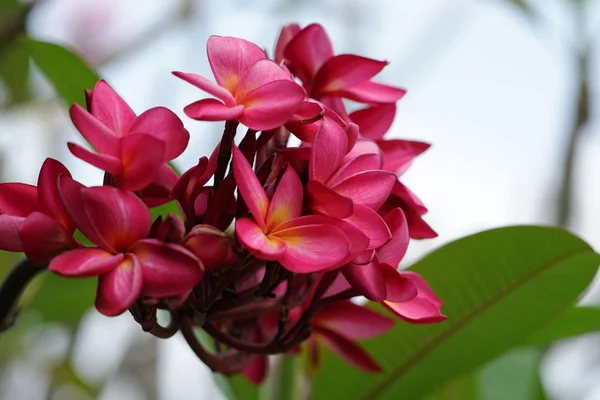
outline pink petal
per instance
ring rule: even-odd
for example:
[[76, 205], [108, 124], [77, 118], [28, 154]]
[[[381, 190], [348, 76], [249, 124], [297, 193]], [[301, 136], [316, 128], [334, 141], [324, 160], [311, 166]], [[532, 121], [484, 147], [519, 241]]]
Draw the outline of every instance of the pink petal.
[[14, 252], [22, 252], [23, 248], [19, 234], [19, 230], [26, 217], [14, 216], [6, 214], [0, 214], [0, 249], [2, 250]]
[[311, 24], [303, 29], [289, 42], [284, 51], [284, 55], [290, 64], [300, 69], [303, 73], [302, 79], [313, 79], [317, 72], [326, 61], [333, 56], [333, 50], [332, 45], [323, 27], [318, 24]]
[[[141, 200], [131, 192], [125, 191], [112, 187], [103, 186], [103, 187], [82, 188], [81, 193], [86, 215], [90, 224], [94, 229], [98, 237], [102, 239], [104, 243], [96, 243], [100, 245], [108, 245], [107, 250], [124, 251], [137, 241], [147, 236], [150, 230], [151, 220], [150, 214], [147, 208]], [[90, 236], [80, 227], [85, 235], [92, 240]]]
[[298, 109], [294, 115], [291, 120], [303, 124], [307, 124], [318, 120], [322, 118], [325, 112], [324, 107], [319, 103], [311, 99], [304, 101]]
[[369, 308], [357, 305], [349, 301], [342, 301], [325, 306], [318, 311], [313, 318], [312, 323], [330, 330], [351, 339], [363, 339], [375, 337], [383, 334], [393, 327], [394, 321], [390, 318], [379, 313]]
[[137, 191], [146, 188], [154, 179], [159, 170], [166, 160], [164, 155], [165, 147], [164, 142], [150, 135], [141, 133], [135, 133], [127, 136], [122, 139], [122, 152], [121, 157], [123, 161], [124, 170], [115, 177], [115, 186], [125, 190]]
[[389, 103], [370, 106], [356, 111], [349, 115], [350, 119], [359, 126], [360, 134], [364, 137], [374, 140], [379, 140], [383, 138], [384, 134], [388, 131], [392, 124], [396, 113], [396, 107], [395, 103]]
[[104, 80], [99, 80], [95, 86], [90, 98], [91, 114], [95, 117], [112, 131], [119, 136], [123, 136], [128, 132], [131, 125], [135, 120], [136, 116], [129, 106]]
[[173, 72], [174, 75], [186, 81], [223, 101], [226, 105], [231, 106], [235, 106], [235, 100], [231, 92], [224, 88], [199, 75], [193, 73]]
[[354, 146], [346, 155], [344, 159], [346, 163], [362, 155], [372, 154], [377, 155], [381, 158], [381, 152], [377, 143], [373, 140], [361, 137], [362, 138], [358, 138]]
[[107, 316], [115, 316], [120, 314], [131, 307], [141, 292], [142, 286], [142, 269], [139, 260], [133, 254], [127, 254], [119, 266], [99, 278], [98, 287], [95, 305], [98, 311]]
[[41, 211], [58, 221], [66, 229], [70, 229], [73, 225], [66, 211], [60, 196], [58, 187], [59, 183], [59, 176], [65, 176], [71, 179], [71, 174], [63, 164], [58, 161], [51, 158], [47, 158], [42, 166], [38, 179], [38, 193], [41, 209]]
[[40, 205], [38, 201], [38, 190], [35, 186], [21, 183], [2, 183], [0, 186], [0, 214], [4, 214], [12, 216], [25, 217], [31, 213], [40, 210]]
[[418, 292], [417, 296], [412, 300], [405, 302], [398, 302], [386, 301], [382, 304], [401, 318], [409, 322], [417, 324], [423, 324], [440, 322], [446, 319], [446, 316], [441, 313], [440, 309], [442, 305], [442, 301], [434, 294], [422, 277], [415, 273], [410, 271], [402, 271], [398, 273], [411, 280], [416, 284]]
[[234, 242], [234, 238], [230, 235], [212, 226], [201, 224], [194, 226], [186, 237], [184, 245], [203, 263], [205, 268], [213, 268], [234, 263], [236, 259], [233, 248]]
[[112, 255], [114, 254], [99, 248], [80, 248], [63, 253], [54, 258], [50, 263], [48, 269], [53, 272], [66, 277], [77, 277], [82, 278], [103, 275], [118, 267], [124, 260], [125, 255], [121, 254]]
[[392, 190], [393, 185], [397, 178], [394, 174], [386, 171], [377, 170], [362, 172], [354, 175], [332, 186], [331, 189], [343, 196], [350, 198], [355, 205], [360, 204], [368, 207], [374, 210], [378, 210], [389, 196]]
[[234, 176], [238, 186], [238, 189], [250, 212], [253, 216], [261, 229], [266, 229], [266, 218], [269, 207], [269, 201], [265, 192], [248, 162], [237, 146], [233, 145], [232, 153], [233, 153], [232, 159]]
[[288, 165], [286, 171], [278, 184], [274, 194], [271, 200], [267, 216], [267, 231], [270, 231], [287, 221], [299, 217], [302, 211], [303, 187], [298, 175], [291, 165]]
[[284, 58], [284, 51], [288, 44], [294, 37], [297, 34], [301, 31], [301, 27], [297, 23], [292, 23], [283, 26], [280, 32], [276, 43], [274, 55], [274, 60], [279, 64]]
[[365, 265], [349, 264], [345, 266], [342, 271], [344, 276], [353, 288], [359, 291], [361, 295], [372, 301], [380, 302], [386, 299], [386, 287], [383, 274], [377, 261], [373, 259], [373, 261]]
[[386, 286], [386, 301], [390, 302], [399, 303], [411, 301], [418, 296], [418, 288], [415, 282], [407, 276], [401, 271], [396, 270], [396, 267], [393, 267], [387, 264], [380, 263], [379, 268], [384, 278]]
[[327, 182], [328, 186], [332, 187], [336, 185], [340, 182], [354, 175], [367, 171], [380, 170], [381, 158], [378, 154], [362, 154], [349, 160], [341, 167], [335, 173]]
[[396, 181], [392, 190], [392, 195], [397, 198], [402, 202], [402, 207], [405, 211], [408, 208], [415, 211], [419, 215], [424, 215], [428, 211], [421, 200], [407, 187], [399, 181]]
[[74, 104], [70, 109], [71, 120], [77, 129], [82, 135], [98, 152], [112, 156], [118, 156], [119, 150], [119, 141], [120, 135], [102, 122], [102, 121], [86, 111], [78, 104]]
[[351, 199], [341, 195], [319, 182], [315, 181], [308, 181], [307, 188], [308, 192], [311, 197], [311, 208], [315, 211], [329, 215], [336, 218], [345, 218], [350, 216], [353, 211], [353, 203]]
[[164, 142], [165, 146], [165, 161], [169, 161], [174, 159], [183, 153], [189, 142], [189, 132], [185, 129], [183, 124], [177, 115], [165, 107], [156, 107], [146, 111], [140, 115], [130, 129], [130, 133], [143, 133], [148, 134]]
[[314, 335], [328, 347], [332, 351], [344, 359], [351, 364], [367, 372], [377, 372], [382, 371], [380, 367], [366, 351], [349, 339], [331, 330], [319, 327], [314, 329]]
[[123, 167], [121, 160], [111, 155], [94, 153], [77, 144], [69, 142], [67, 144], [70, 151], [74, 156], [102, 170], [110, 173], [114, 175], [118, 174], [122, 171]]
[[28, 216], [19, 228], [19, 233], [24, 251], [28, 259], [32, 264], [42, 266], [54, 256], [61, 251], [70, 248], [72, 243], [72, 232], [66, 232], [64, 226], [51, 217], [41, 212], [34, 212]]
[[309, 273], [324, 270], [335, 266], [346, 259], [351, 250], [351, 246], [349, 241], [343, 232], [337, 227], [330, 225], [304, 225], [277, 231], [272, 234], [284, 241], [286, 245], [286, 250], [281, 256], [278, 261], [287, 269], [293, 272], [300, 273]]
[[417, 213], [410, 209], [407, 210], [405, 210], [405, 215], [407, 220], [409, 232], [411, 239], [427, 239], [439, 236]]
[[330, 118], [326, 117], [322, 119], [321, 126], [314, 139], [309, 166], [309, 175], [310, 179], [325, 183], [341, 165], [348, 146], [348, 138], [342, 127]]
[[400, 263], [407, 251], [410, 240], [408, 226], [405, 215], [401, 208], [394, 208], [386, 214], [384, 219], [392, 235], [392, 239], [382, 247], [377, 250], [378, 259], [382, 263], [388, 264], [393, 267], [397, 267]]
[[149, 207], [155, 207], [166, 203], [174, 199], [170, 196], [171, 191], [172, 191], [179, 179], [177, 173], [167, 164], [162, 164], [159, 169], [150, 185], [143, 189], [141, 195], [145, 204]]
[[208, 39], [207, 46], [208, 59], [217, 83], [232, 93], [235, 93], [239, 82], [245, 71], [254, 63], [259, 60], [267, 58], [263, 50], [255, 44], [240, 38], [216, 36], [213, 35]]
[[182, 246], [170, 243], [163, 243], [156, 239], [147, 239], [136, 242], [129, 251], [135, 254], [141, 264], [143, 273], [143, 284], [142, 293], [148, 297], [159, 298], [179, 295], [192, 289], [202, 278], [204, 274], [204, 268], [200, 261], [188, 250]]
[[429, 286], [425, 279], [418, 274], [414, 272], [410, 271], [400, 271], [399, 273], [404, 277], [411, 279], [416, 285], [418, 290], [418, 296], [426, 298], [430, 302], [437, 307], [441, 308], [443, 304], [442, 300], [438, 298]]
[[268, 260], [277, 260], [286, 250], [286, 245], [284, 240], [272, 235], [266, 236], [261, 227], [252, 220], [248, 218], [241, 218], [236, 220], [235, 227], [235, 232], [240, 243], [259, 259]]
[[203, 99], [190, 104], [184, 108], [185, 114], [189, 117], [197, 120], [208, 121], [220, 121], [237, 119], [243, 114], [244, 106], [240, 105], [228, 106], [215, 99]]
[[366, 82], [350, 86], [336, 92], [330, 93], [330, 95], [336, 95], [350, 99], [358, 102], [367, 103], [394, 103], [404, 96], [406, 90], [369, 81]]
[[430, 147], [430, 145], [426, 143], [416, 141], [400, 140], [386, 140], [378, 142], [378, 144], [382, 152], [384, 162], [382, 169], [394, 172], [399, 175], [406, 170], [414, 158], [422, 153]]
[[356, 227], [370, 239], [368, 250], [381, 247], [391, 239], [391, 234], [384, 220], [374, 211], [370, 208], [359, 204], [354, 204], [354, 211], [351, 216], [343, 219]]
[[368, 81], [380, 72], [388, 63], [385, 61], [380, 61], [352, 54], [344, 54], [330, 57], [322, 66], [319, 70], [313, 82], [312, 92], [316, 98], [327, 93], [337, 91], [352, 85], [363, 83]]
[[280, 80], [293, 82], [290, 75], [274, 62], [268, 59], [261, 59], [250, 66], [242, 75], [235, 92], [235, 99], [241, 104], [240, 99], [250, 92], [271, 82]]
[[239, 122], [251, 129], [258, 130], [267, 130], [276, 128], [284, 124], [290, 120], [303, 102], [305, 95], [303, 90], [296, 82], [289, 80], [278, 80], [266, 84], [251, 91], [244, 96], [239, 100], [239, 104], [243, 104], [245, 107], [244, 113], [238, 118]]
[[264, 355], [251, 355], [251, 359], [249, 363], [243, 371], [244, 376], [251, 382], [255, 385], [262, 383], [266, 375], [267, 369], [267, 365], [268, 358]]

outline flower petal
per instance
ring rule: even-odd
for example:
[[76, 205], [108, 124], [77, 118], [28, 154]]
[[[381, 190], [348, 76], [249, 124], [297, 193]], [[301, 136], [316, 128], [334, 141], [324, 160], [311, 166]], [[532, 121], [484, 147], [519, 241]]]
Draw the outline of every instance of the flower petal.
[[274, 55], [274, 60], [279, 64], [284, 58], [284, 51], [288, 44], [294, 37], [297, 34], [301, 31], [301, 27], [295, 23], [291, 23], [283, 26], [280, 32], [276, 43]]
[[305, 81], [308, 79], [312, 80], [321, 66], [330, 58], [333, 56], [333, 48], [330, 39], [322, 26], [318, 24], [312, 24], [307, 26], [295, 35], [295, 37], [289, 42], [284, 51], [284, 56], [291, 65], [301, 71], [293, 71]]
[[303, 197], [303, 187], [299, 177], [293, 167], [289, 164], [283, 176], [279, 182], [271, 200], [267, 216], [267, 231], [269, 232], [283, 223], [300, 216], [302, 211]]
[[235, 232], [240, 243], [259, 259], [268, 260], [277, 260], [286, 250], [286, 243], [281, 239], [272, 235], [266, 236], [261, 227], [252, 220], [248, 218], [241, 218], [236, 220], [235, 227]]
[[136, 255], [141, 265], [143, 273], [143, 284], [142, 293], [147, 296], [157, 298], [176, 296], [192, 289], [202, 278], [204, 274], [204, 268], [202, 264], [190, 251], [179, 245], [171, 243], [164, 243], [156, 239], [145, 239], [137, 242], [128, 250]]
[[179, 180], [179, 177], [175, 171], [167, 164], [162, 164], [160, 167], [151, 183], [143, 189], [141, 195], [145, 204], [149, 207], [155, 207], [166, 203], [174, 199], [169, 195]]
[[203, 99], [190, 104], [184, 108], [184, 111], [187, 116], [193, 119], [205, 121], [220, 121], [237, 119], [244, 113], [244, 106], [240, 105], [228, 106], [215, 99]]
[[349, 241], [345, 234], [337, 227], [330, 225], [305, 225], [276, 231], [278, 232], [272, 234], [283, 240], [286, 245], [286, 250], [278, 260], [285, 268], [293, 272], [300, 273], [308, 273], [315, 272], [331, 268], [337, 265], [346, 258], [351, 251], [351, 246]]
[[378, 144], [382, 152], [383, 160], [382, 170], [383, 169], [393, 172], [399, 176], [409, 167], [414, 158], [422, 153], [431, 146], [427, 143], [415, 141], [401, 140], [389, 140], [379, 141]]
[[55, 219], [66, 229], [74, 231], [73, 224], [65, 209], [59, 193], [59, 176], [65, 176], [71, 179], [71, 174], [63, 164], [56, 160], [51, 158], [47, 158], [41, 168], [37, 183], [38, 189], [38, 194], [41, 211]]
[[352, 54], [341, 54], [329, 58], [322, 66], [319, 70], [313, 82], [312, 91], [313, 97], [317, 98], [327, 93], [337, 91], [352, 85], [363, 83], [368, 81], [380, 72], [388, 63], [385, 61], [380, 61]]
[[77, 277], [82, 278], [103, 275], [118, 267], [124, 260], [125, 255], [121, 254], [114, 255], [107, 251], [97, 248], [80, 248], [63, 253], [52, 259], [48, 268], [50, 271], [66, 277]]
[[280, 66], [271, 60], [267, 59], [261, 59], [252, 64], [242, 75], [235, 92], [235, 97], [241, 105], [240, 99], [253, 90], [272, 82], [280, 80], [293, 82], [293, 81], [289, 73], [284, 71]]
[[344, 180], [356, 174], [368, 171], [380, 170], [381, 158], [379, 154], [361, 154], [349, 160], [339, 168], [336, 172], [327, 182], [328, 186], [332, 187]]
[[66, 232], [64, 226], [60, 224], [57, 220], [41, 212], [34, 212], [28, 216], [19, 228], [19, 234], [24, 251], [29, 261], [35, 265], [43, 265], [59, 252], [70, 248], [72, 241], [72, 232]]
[[364, 265], [351, 264], [345, 265], [342, 271], [344, 276], [354, 289], [358, 290], [363, 296], [372, 301], [380, 302], [386, 299], [386, 286], [383, 274], [377, 261], [374, 260], [369, 263]]
[[176, 76], [212, 95], [223, 101], [226, 105], [231, 106], [235, 105], [235, 100], [232, 94], [226, 89], [212, 82], [206, 78], [202, 76], [193, 73], [171, 72]]
[[135, 133], [127, 136], [122, 139], [122, 152], [121, 157], [123, 164], [123, 171], [115, 177], [115, 186], [125, 190], [135, 191], [144, 189], [152, 182], [164, 162], [168, 161], [164, 155], [165, 147], [165, 142], [147, 134]]
[[378, 259], [382, 263], [388, 264], [394, 268], [398, 266], [406, 253], [410, 241], [408, 226], [405, 215], [401, 208], [398, 207], [393, 209], [387, 213], [384, 219], [392, 235], [391, 240], [383, 246], [377, 250]]
[[353, 211], [353, 201], [347, 197], [341, 195], [326, 186], [320, 182], [316, 181], [308, 181], [307, 188], [308, 192], [311, 197], [311, 208], [316, 211], [337, 218], [345, 218], [350, 216]]
[[135, 120], [136, 116], [129, 106], [104, 80], [99, 80], [95, 86], [91, 94], [90, 102], [91, 108], [90, 112], [95, 117], [113, 132], [119, 136], [123, 136], [128, 132], [131, 125]]
[[234, 144], [231, 152], [233, 153], [232, 159], [234, 176], [240, 193], [248, 208], [258, 224], [262, 229], [266, 229], [266, 218], [270, 203], [264, 190], [257, 178], [246, 158]]
[[418, 290], [418, 296], [428, 298], [426, 299], [439, 309], [443, 306], [443, 301], [438, 298], [429, 286], [425, 279], [418, 274], [414, 272], [410, 271], [398, 271], [403, 277], [411, 279], [416, 285]]
[[258, 385], [263, 382], [267, 372], [267, 365], [268, 358], [264, 355], [257, 355], [251, 355], [251, 359], [247, 366], [243, 369], [243, 375], [251, 382], [255, 385]]
[[350, 339], [363, 339], [375, 337], [383, 334], [393, 327], [394, 321], [390, 318], [379, 313], [369, 308], [355, 304], [349, 301], [343, 301], [324, 306], [313, 317], [312, 323], [328, 329]]
[[301, 105], [305, 96], [303, 89], [295, 82], [291, 80], [277, 80], [266, 84], [251, 91], [239, 99], [238, 103], [243, 105], [245, 108], [244, 112], [238, 120], [247, 127], [258, 131], [273, 129], [283, 125], [290, 120]]
[[366, 103], [394, 103], [403, 97], [407, 90], [402, 89], [369, 81], [366, 82], [350, 86], [335, 92], [329, 93], [329, 95], [335, 95], [359, 102]]
[[142, 269], [138, 259], [133, 254], [126, 254], [122, 262], [115, 268], [106, 274], [99, 277], [98, 287], [95, 304], [98, 311], [107, 316], [115, 316], [120, 314], [131, 307], [141, 292], [142, 284]]
[[318, 132], [316, 133], [311, 153], [311, 158], [309, 164], [309, 175], [310, 179], [325, 183], [341, 165], [348, 146], [348, 138], [342, 127], [330, 118], [326, 117], [321, 120], [321, 125]]
[[386, 289], [386, 301], [393, 302], [398, 302], [398, 303], [411, 301], [418, 296], [418, 289], [415, 282], [411, 279], [404, 275], [402, 271], [398, 271], [396, 268], [386, 264], [380, 263], [379, 268], [384, 278]]
[[349, 116], [351, 120], [359, 126], [360, 134], [364, 137], [374, 140], [379, 140], [383, 138], [384, 134], [388, 131], [392, 124], [396, 113], [396, 107], [395, 103], [391, 103], [385, 104], [374, 105], [352, 112]]
[[98, 152], [113, 156], [118, 156], [119, 150], [119, 142], [120, 136], [101, 121], [85, 110], [76, 103], [70, 109], [70, 116], [73, 123], [77, 129], [81, 134]]
[[213, 35], [207, 40], [207, 52], [210, 65], [216, 80], [218, 84], [232, 93], [235, 93], [239, 82], [245, 71], [254, 63], [259, 60], [267, 58], [263, 50], [255, 44], [243, 39], [232, 37], [217, 36]]
[[406, 302], [398, 302], [386, 301], [381, 303], [387, 308], [401, 318], [409, 322], [417, 324], [438, 323], [448, 318], [441, 313], [440, 309], [442, 305], [442, 301], [437, 297], [429, 287], [425, 280], [416, 273], [408, 271], [402, 271], [398, 273], [411, 280], [416, 284], [418, 292], [417, 296], [411, 300]]
[[[147, 236], [150, 230], [151, 222], [150, 212], [141, 200], [131, 192], [112, 187], [102, 186], [81, 189], [81, 194], [86, 215], [90, 224], [95, 230], [100, 238], [110, 247], [106, 250], [124, 251], [137, 241]], [[87, 234], [82, 229], [82, 233]]]
[[411, 209], [407, 209], [409, 210], [405, 210], [405, 215], [407, 220], [409, 232], [411, 239], [426, 239], [433, 238], [438, 236], [437, 232], [432, 229], [427, 222], [424, 221], [423, 218]]
[[102, 170], [110, 173], [114, 175], [118, 174], [122, 171], [123, 167], [121, 160], [111, 155], [94, 153], [77, 144], [69, 142], [67, 144], [70, 151], [74, 156]]
[[31, 213], [40, 210], [40, 205], [38, 201], [38, 190], [35, 186], [21, 183], [0, 183], [0, 214], [4, 214], [19, 217], [26, 217]]
[[170, 110], [164, 107], [156, 107], [146, 111], [140, 115], [130, 129], [130, 133], [143, 133], [148, 134], [164, 142], [165, 146], [165, 161], [169, 161], [174, 159], [183, 153], [188, 144], [190, 135], [177, 115]]
[[19, 229], [26, 218], [24, 217], [5, 214], [0, 214], [0, 249], [2, 250], [14, 252], [23, 252], [23, 247], [19, 233]]
[[344, 336], [325, 328], [318, 327], [313, 329], [316, 337], [325, 344], [328, 348], [351, 364], [367, 372], [377, 372], [382, 371], [380, 367], [367, 352], [355, 343]]
[[373, 249], [381, 247], [391, 239], [391, 233], [384, 220], [374, 211], [370, 208], [359, 204], [354, 204], [354, 210], [352, 216], [343, 219], [356, 227], [369, 238], [370, 242], [369, 243], [368, 249]]
[[351, 199], [355, 205], [360, 204], [368, 207], [374, 210], [378, 210], [384, 203], [390, 194], [392, 190], [394, 183], [397, 179], [396, 175], [386, 171], [377, 170], [373, 171], [367, 171], [356, 174], [342, 181], [331, 187], [336, 192], [341, 195]]

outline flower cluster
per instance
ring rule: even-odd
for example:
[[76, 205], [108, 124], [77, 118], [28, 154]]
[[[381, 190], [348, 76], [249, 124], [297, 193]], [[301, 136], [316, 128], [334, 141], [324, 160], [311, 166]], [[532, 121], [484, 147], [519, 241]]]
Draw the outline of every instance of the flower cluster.
[[[37, 186], [15, 183], [0, 184], [0, 249], [25, 253], [30, 263], [67, 277], [98, 277], [96, 309], [112, 317], [129, 310], [145, 330], [164, 338], [181, 331], [195, 353], [214, 370], [227, 374], [242, 372], [255, 383], [264, 378], [267, 355], [305, 349], [317, 363], [317, 342], [366, 371], [378, 371], [378, 364], [354, 341], [382, 334], [394, 324], [388, 316], [349, 301], [359, 295], [388, 308], [395, 316], [412, 323], [433, 323], [446, 319], [440, 311], [441, 302], [417, 273], [397, 270], [411, 240], [437, 236], [422, 218], [427, 209], [399, 179], [415, 157], [429, 147], [423, 142], [383, 139], [395, 116], [395, 104], [406, 91], [371, 81], [388, 63], [350, 54], [335, 55], [328, 36], [319, 24], [302, 27], [292, 23], [281, 30], [272, 61], [259, 46], [239, 38], [214, 36], [208, 40], [207, 53], [215, 82], [194, 73], [173, 72], [210, 95], [185, 107], [186, 116], [200, 121], [226, 121], [222, 139], [210, 157], [201, 157], [198, 163], [180, 176], [167, 164], [186, 149], [190, 135], [178, 117], [165, 107], [152, 108], [137, 116], [122, 98], [103, 80], [87, 93], [87, 110], [75, 104], [69, 111], [74, 125], [93, 147], [94, 152], [71, 142], [67, 145], [74, 156], [106, 172], [103, 186], [87, 187], [74, 180], [68, 170], [56, 160], [47, 159], [41, 169]], [[152, 219], [150, 209], [175, 201], [180, 212]], [[216, 341], [215, 351], [207, 351], [197, 340], [194, 328], [200, 327]], [[157, 310], [168, 310], [172, 319], [167, 327], [157, 324]], [[348, 114], [343, 98], [365, 106]], [[237, 146], [234, 140], [240, 124], [249, 128]], [[291, 134], [302, 143], [295, 148], [288, 145]]]

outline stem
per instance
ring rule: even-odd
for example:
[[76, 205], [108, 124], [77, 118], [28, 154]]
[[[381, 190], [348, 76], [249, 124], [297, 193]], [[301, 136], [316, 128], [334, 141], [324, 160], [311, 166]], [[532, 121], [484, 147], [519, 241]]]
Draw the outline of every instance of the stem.
[[220, 144], [217, 159], [217, 167], [214, 178], [213, 193], [222, 181], [225, 175], [230, 158], [231, 157], [232, 143], [235, 137], [236, 131], [238, 124], [237, 120], [226, 121], [224, 132]]
[[32, 265], [28, 260], [23, 260], [13, 268], [0, 287], [0, 333], [13, 325], [16, 319], [16, 306], [21, 294], [30, 280], [38, 274], [46, 269], [44, 266], [40, 267]]

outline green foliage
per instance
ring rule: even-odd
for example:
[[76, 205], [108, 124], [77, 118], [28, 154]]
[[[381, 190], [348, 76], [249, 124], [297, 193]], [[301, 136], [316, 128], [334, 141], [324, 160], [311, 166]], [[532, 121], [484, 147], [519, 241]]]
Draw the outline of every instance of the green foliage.
[[549, 344], [554, 341], [593, 332], [600, 331], [600, 307], [585, 306], [583, 307], [574, 307], [567, 310], [552, 320], [547, 324], [537, 331], [527, 340], [527, 344], [540, 346]]
[[0, 48], [0, 78], [8, 91], [9, 98], [7, 103], [12, 104], [23, 101], [28, 99], [29, 95], [29, 87], [28, 82], [30, 66], [29, 55], [25, 47], [19, 42], [8, 43], [5, 47]]
[[347, 398], [366, 399], [378, 398], [387, 399], [405, 398], [418, 400], [457, 376], [470, 373], [485, 363], [522, 344], [523, 339], [572, 304], [591, 281], [596, 272], [600, 258], [588, 245], [578, 238], [560, 229], [536, 227], [513, 227], [493, 230], [470, 236], [451, 243], [433, 252], [410, 268], [425, 277], [435, 291], [445, 302], [444, 312], [448, 315], [448, 320], [440, 324], [418, 326], [399, 322], [391, 332], [374, 340], [367, 341], [363, 344], [382, 366], [383, 374], [364, 374], [336, 357], [328, 356], [324, 367], [314, 383], [313, 399]]
[[27, 48], [32, 59], [53, 85], [58, 95], [69, 105], [75, 103], [85, 106], [85, 97], [84, 92], [85, 88], [92, 89], [100, 77], [82, 61], [78, 56], [66, 49], [55, 44], [28, 39], [26, 43]]

